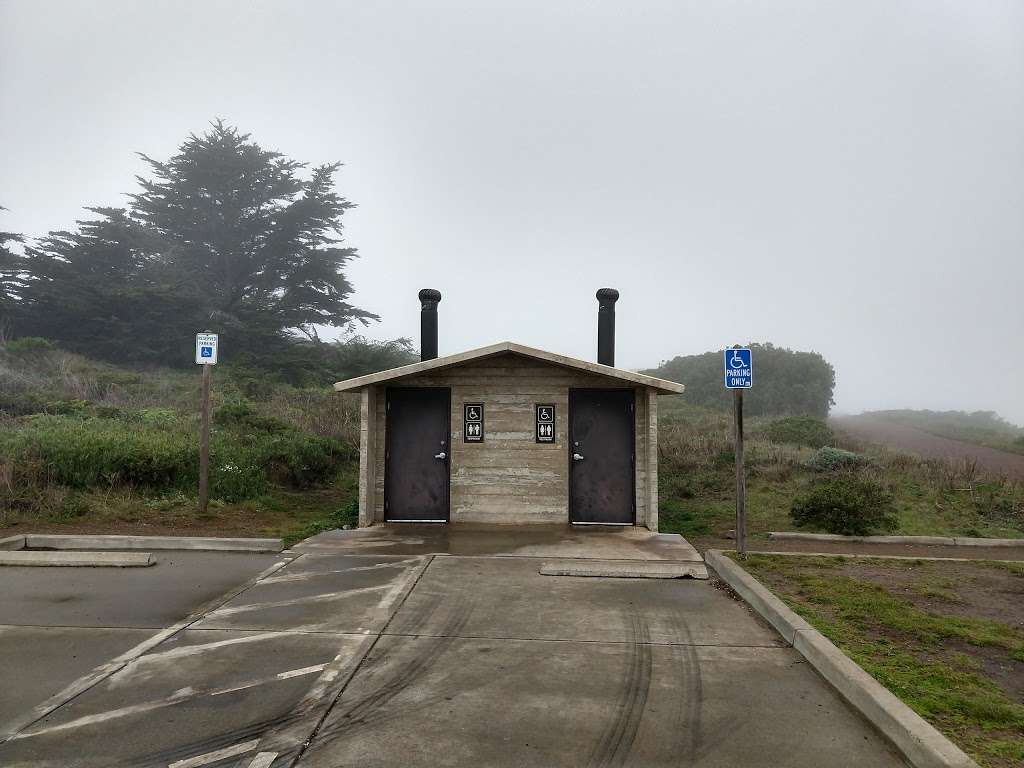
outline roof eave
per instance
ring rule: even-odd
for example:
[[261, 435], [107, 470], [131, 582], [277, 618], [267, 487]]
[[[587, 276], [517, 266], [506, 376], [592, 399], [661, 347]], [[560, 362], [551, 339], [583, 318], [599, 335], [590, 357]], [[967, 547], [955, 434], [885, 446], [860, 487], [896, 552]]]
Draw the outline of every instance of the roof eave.
[[604, 365], [524, 346], [508, 341], [480, 348], [403, 366], [334, 383], [334, 389], [339, 392], [358, 391], [368, 386], [410, 377], [422, 373], [446, 368], [504, 353], [513, 353], [575, 370], [597, 374], [657, 390], [658, 394], [681, 394], [685, 388], [682, 384]]

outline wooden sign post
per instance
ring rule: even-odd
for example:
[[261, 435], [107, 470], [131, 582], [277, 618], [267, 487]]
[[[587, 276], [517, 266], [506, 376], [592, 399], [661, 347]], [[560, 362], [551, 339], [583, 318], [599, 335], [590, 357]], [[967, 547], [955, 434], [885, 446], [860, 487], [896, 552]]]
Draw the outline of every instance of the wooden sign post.
[[743, 389], [734, 389], [735, 472], [736, 476], [736, 534], [737, 550], [741, 555], [746, 553], [746, 497], [744, 463]]
[[744, 465], [743, 391], [752, 387], [752, 354], [750, 349], [740, 348], [738, 345], [724, 351], [724, 378], [725, 388], [733, 390], [734, 436], [735, 441], [734, 446], [736, 481], [736, 533], [737, 550], [741, 555], [746, 553], [746, 495]]
[[206, 513], [208, 507], [209, 493], [209, 453], [211, 405], [212, 365], [204, 365], [202, 372], [201, 403], [200, 465], [199, 470], [199, 500], [198, 504], [200, 513]]
[[198, 501], [199, 512], [204, 515], [208, 509], [209, 495], [210, 430], [211, 410], [212, 369], [218, 361], [218, 335], [207, 332], [196, 334], [196, 364], [202, 365], [200, 454]]

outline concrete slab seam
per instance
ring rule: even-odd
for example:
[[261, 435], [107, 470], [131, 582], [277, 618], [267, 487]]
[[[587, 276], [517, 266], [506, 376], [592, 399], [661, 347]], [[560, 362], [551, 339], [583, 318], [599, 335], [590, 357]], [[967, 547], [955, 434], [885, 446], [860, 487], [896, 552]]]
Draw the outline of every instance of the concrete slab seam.
[[852, 706], [893, 743], [915, 768], [979, 768], [976, 762], [866, 672], [823, 635], [803, 620], [739, 565], [717, 550], [710, 550], [705, 556], [709, 565], [763, 617], [775, 626], [775, 622], [763, 608], [774, 603], [779, 619], [794, 628], [792, 643], [794, 649]]
[[20, 550], [25, 548], [25, 535], [15, 535], [0, 539], [0, 550]]
[[[425, 560], [410, 572], [389, 602], [392, 611], [380, 631], [362, 636], [361, 646], [352, 654], [347, 656], [343, 650], [325, 668], [320, 676], [303, 698], [289, 713], [289, 725], [264, 734], [260, 739], [257, 748], [262, 753], [273, 753], [276, 757], [294, 751], [293, 757], [286, 763], [290, 768], [296, 765], [312, 742], [344, 692], [434, 559], [434, 555], [424, 555]], [[313, 724], [303, 726], [311, 719]]]
[[112, 660], [101, 665], [32, 709], [28, 715], [18, 720], [4, 732], [0, 734], [0, 744], [10, 740], [14, 735], [27, 728], [108, 678], [148, 651], [202, 619], [209, 612], [240, 595], [264, 578], [299, 558], [294, 558], [278, 561], [247, 582], [204, 604], [180, 621], [161, 631]]

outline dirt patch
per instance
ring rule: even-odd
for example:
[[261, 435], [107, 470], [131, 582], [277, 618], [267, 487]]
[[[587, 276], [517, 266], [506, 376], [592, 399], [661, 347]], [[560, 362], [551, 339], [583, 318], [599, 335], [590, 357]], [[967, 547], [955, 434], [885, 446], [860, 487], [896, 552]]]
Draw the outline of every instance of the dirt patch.
[[1024, 566], [1016, 563], [885, 560], [789, 557], [762, 557], [754, 555], [744, 565], [769, 588], [815, 624], [868, 671], [985, 766], [1000, 768], [1024, 765]]
[[914, 428], [882, 419], [860, 416], [836, 416], [829, 419], [830, 425], [864, 441], [885, 445], [895, 449], [928, 458], [941, 459], [953, 461], [976, 460], [980, 466], [992, 473], [1024, 481], [1024, 456], [930, 434]]
[[842, 566], [836, 572], [861, 580], [876, 584], [911, 602], [919, 609], [944, 615], [995, 621], [1024, 630], [1024, 578], [1006, 570], [972, 563], [949, 563], [910, 561], [898, 564], [866, 563], [862, 561]]

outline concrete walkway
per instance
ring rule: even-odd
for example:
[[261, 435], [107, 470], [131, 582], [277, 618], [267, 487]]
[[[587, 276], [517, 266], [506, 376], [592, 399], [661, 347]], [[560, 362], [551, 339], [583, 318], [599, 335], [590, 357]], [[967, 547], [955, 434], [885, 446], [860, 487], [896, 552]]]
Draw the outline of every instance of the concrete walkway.
[[212, 603], [189, 623], [0, 745], [3, 766], [237, 766], [249, 768], [364, 766], [570, 766], [903, 765], [887, 743], [851, 710], [773, 631], [712, 582], [687, 579], [614, 579], [540, 575], [543, 563], [648, 560], [679, 563], [692, 552], [684, 542], [639, 531], [613, 532], [476, 530], [439, 529], [325, 533], [282, 555], [264, 576], [226, 601]]

